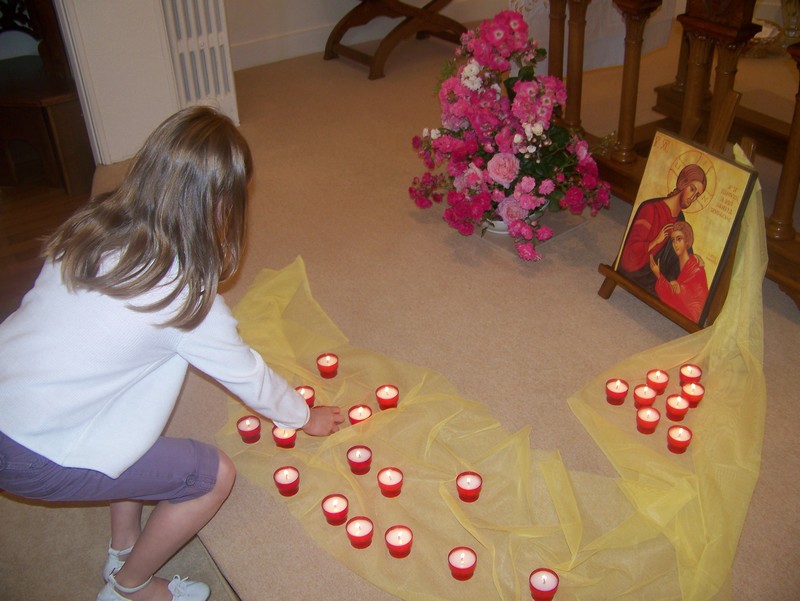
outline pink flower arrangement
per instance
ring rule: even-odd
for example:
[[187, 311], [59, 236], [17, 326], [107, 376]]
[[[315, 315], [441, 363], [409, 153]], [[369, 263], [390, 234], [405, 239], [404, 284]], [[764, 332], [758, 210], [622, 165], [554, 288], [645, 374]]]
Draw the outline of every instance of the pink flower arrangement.
[[443, 219], [463, 235], [470, 235], [480, 228], [481, 234], [500, 221], [505, 224], [521, 259], [537, 261], [542, 258], [535, 245], [553, 236], [552, 230], [540, 222], [546, 208], [581, 213], [588, 205], [592, 215], [609, 206], [610, 186], [599, 178], [597, 165], [585, 140], [575, 131], [570, 131], [558, 124], [558, 117], [566, 102], [566, 89], [561, 79], [551, 76], [535, 76], [535, 67], [546, 55], [546, 51], [528, 37], [528, 26], [521, 14], [514, 11], [503, 11], [462, 36], [461, 45], [448, 68], [438, 93], [441, 110], [441, 127], [423, 130], [422, 136], [413, 137], [413, 145], [428, 171], [414, 179], [408, 194], [421, 209], [446, 202]]

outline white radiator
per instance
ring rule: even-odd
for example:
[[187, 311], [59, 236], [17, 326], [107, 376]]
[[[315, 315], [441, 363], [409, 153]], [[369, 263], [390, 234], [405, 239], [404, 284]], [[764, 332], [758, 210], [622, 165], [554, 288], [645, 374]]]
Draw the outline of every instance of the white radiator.
[[171, 52], [174, 72], [182, 107], [200, 104], [209, 104], [216, 107], [238, 124], [239, 121], [226, 21], [224, 0], [161, 0], [165, 19], [167, 37]]

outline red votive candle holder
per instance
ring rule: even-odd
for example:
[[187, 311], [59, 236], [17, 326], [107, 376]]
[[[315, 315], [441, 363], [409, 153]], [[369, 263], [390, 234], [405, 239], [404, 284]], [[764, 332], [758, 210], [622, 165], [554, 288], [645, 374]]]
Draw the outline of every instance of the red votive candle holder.
[[482, 477], [477, 472], [471, 471], [466, 471], [459, 474], [456, 479], [456, 485], [460, 500], [467, 502], [473, 502], [478, 499], [482, 488]]
[[672, 394], [667, 397], [665, 405], [666, 405], [666, 413], [668, 418], [673, 421], [682, 421], [689, 409], [689, 402], [680, 395], [678, 394]]
[[397, 406], [399, 398], [399, 390], [396, 386], [388, 384], [380, 386], [376, 389], [376, 399], [381, 410], [393, 408]]
[[646, 380], [649, 387], [655, 390], [657, 395], [663, 394], [669, 382], [669, 375], [666, 371], [658, 369], [647, 371], [647, 376]]
[[251, 444], [258, 442], [260, 440], [261, 428], [261, 422], [259, 418], [252, 415], [239, 418], [241, 419], [237, 420], [237, 429], [244, 443]]
[[547, 568], [538, 568], [531, 573], [529, 577], [529, 582], [531, 594], [534, 601], [550, 601], [556, 594], [559, 584], [559, 577], [554, 571]]
[[295, 446], [297, 435], [296, 430], [280, 428], [278, 426], [274, 426], [272, 430], [272, 436], [277, 447], [284, 448], [292, 448]]
[[372, 410], [369, 406], [365, 405], [355, 405], [349, 409], [348, 416], [350, 423], [354, 425], [363, 421], [369, 418], [372, 414]]
[[341, 494], [335, 493], [326, 496], [321, 503], [322, 510], [328, 523], [332, 525], [341, 525], [347, 520], [348, 508], [349, 505], [347, 497]]
[[373, 522], [368, 518], [364, 516], [358, 516], [349, 520], [346, 525], [346, 532], [352, 546], [357, 549], [363, 549], [369, 547], [373, 539], [374, 527]]
[[452, 549], [448, 555], [448, 562], [452, 577], [457, 580], [464, 581], [470, 579], [474, 574], [477, 562], [477, 556], [474, 550], [468, 547], [460, 546]]
[[689, 403], [690, 407], [695, 408], [704, 397], [705, 389], [703, 385], [699, 383], [688, 383], [683, 386], [681, 390], [681, 394]]
[[276, 486], [279, 492], [282, 496], [292, 496], [297, 493], [299, 489], [300, 477], [299, 471], [294, 466], [283, 466], [274, 471], [273, 478]]
[[636, 408], [651, 406], [655, 400], [657, 395], [656, 390], [646, 384], [642, 384], [635, 387], [633, 393]]
[[303, 385], [295, 388], [304, 398], [309, 408], [311, 408], [314, 406], [315, 398], [315, 389], [312, 387]]
[[644, 434], [652, 434], [655, 430], [660, 420], [660, 413], [655, 407], [642, 407], [637, 412], [636, 418], [638, 431]]
[[402, 471], [395, 467], [387, 467], [380, 470], [377, 475], [377, 479], [380, 490], [384, 497], [392, 498], [398, 496], [401, 492], [404, 479], [404, 475]]
[[337, 375], [339, 362], [338, 356], [332, 353], [325, 353], [317, 356], [317, 364], [319, 372], [322, 377], [327, 379], [335, 377]]
[[408, 556], [410, 552], [413, 540], [413, 535], [412, 531], [409, 527], [401, 525], [395, 525], [386, 530], [385, 535], [385, 539], [387, 547], [391, 556], [397, 558], [403, 558]]
[[678, 454], [684, 453], [691, 442], [693, 435], [690, 428], [683, 426], [673, 426], [668, 429], [667, 436], [668, 449], [672, 452]]
[[702, 377], [703, 371], [698, 365], [688, 363], [681, 366], [679, 374], [680, 381], [680, 385], [683, 386], [690, 383], [698, 383]]
[[606, 383], [606, 397], [608, 402], [613, 405], [621, 405], [624, 401], [627, 395], [629, 388], [627, 381], [620, 379], [609, 379]]
[[359, 475], [363, 475], [369, 472], [372, 459], [372, 453], [369, 447], [362, 445], [357, 445], [350, 448], [347, 452], [347, 459], [352, 473]]

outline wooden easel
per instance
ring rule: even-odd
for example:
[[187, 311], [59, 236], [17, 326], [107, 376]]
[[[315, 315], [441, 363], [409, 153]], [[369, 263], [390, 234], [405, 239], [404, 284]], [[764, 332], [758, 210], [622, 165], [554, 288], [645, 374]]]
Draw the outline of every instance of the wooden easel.
[[[731, 247], [731, 251], [724, 265], [721, 276], [710, 302], [708, 316], [702, 325], [694, 322], [683, 314], [668, 306], [659, 299], [652, 295], [607, 264], [600, 264], [598, 270], [605, 278], [597, 294], [605, 299], [609, 299], [617, 284], [687, 331], [694, 332], [712, 324], [722, 309], [728, 292], [738, 237], [737, 230]], [[711, 131], [706, 146], [712, 151], [722, 155], [741, 95], [737, 92], [730, 91], [726, 96], [720, 110], [721, 123]], [[755, 154], [755, 141], [751, 138], [743, 138], [741, 143], [742, 148], [751, 163]]]

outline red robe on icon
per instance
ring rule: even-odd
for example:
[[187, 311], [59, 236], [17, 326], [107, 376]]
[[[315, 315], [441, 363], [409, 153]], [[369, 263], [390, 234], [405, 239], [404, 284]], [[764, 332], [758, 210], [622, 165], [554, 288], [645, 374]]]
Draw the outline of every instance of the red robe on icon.
[[663, 275], [657, 279], [655, 286], [657, 296], [666, 304], [698, 323], [707, 299], [709, 290], [705, 270], [695, 255], [691, 255], [682, 268], [676, 280], [680, 286], [680, 292], [675, 294], [669, 282]]

